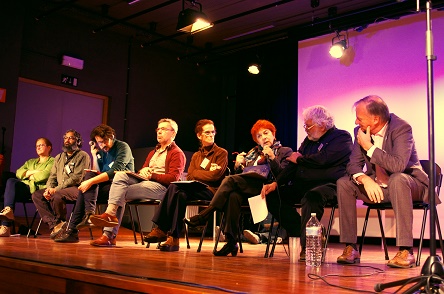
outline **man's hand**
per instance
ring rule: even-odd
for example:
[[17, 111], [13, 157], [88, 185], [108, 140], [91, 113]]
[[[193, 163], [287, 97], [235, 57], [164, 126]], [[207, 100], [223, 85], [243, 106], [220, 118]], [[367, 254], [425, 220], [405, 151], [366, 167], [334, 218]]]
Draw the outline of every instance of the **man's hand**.
[[264, 198], [270, 193], [276, 190], [277, 186], [277, 182], [271, 182], [273, 183], [264, 185], [261, 191], [261, 195], [263, 199]]
[[210, 170], [211, 171], [213, 171], [221, 169], [221, 165], [220, 167], [217, 163], [211, 163]]
[[297, 152], [293, 152], [290, 156], [286, 158], [286, 160], [291, 162], [297, 164], [297, 158], [301, 157], [302, 155], [301, 153]]
[[377, 203], [381, 203], [384, 199], [383, 193], [381, 188], [378, 183], [377, 183], [371, 178], [365, 175], [358, 177], [358, 179], [363, 185], [368, 197], [372, 202]]
[[78, 189], [82, 192], [84, 193], [85, 192], [90, 189], [91, 186], [93, 185], [91, 181], [89, 180], [85, 180], [87, 181], [83, 181], [79, 186]]
[[140, 175], [148, 179], [151, 179], [152, 173], [152, 169], [148, 167], [144, 167], [146, 168], [142, 168], [139, 172]]
[[357, 137], [358, 144], [366, 151], [368, 151], [373, 145], [371, 141], [370, 126], [368, 126], [365, 134], [361, 129], [358, 130]]
[[43, 196], [44, 196], [46, 200], [50, 200], [52, 196], [56, 191], [55, 188], [47, 188], [43, 194]]

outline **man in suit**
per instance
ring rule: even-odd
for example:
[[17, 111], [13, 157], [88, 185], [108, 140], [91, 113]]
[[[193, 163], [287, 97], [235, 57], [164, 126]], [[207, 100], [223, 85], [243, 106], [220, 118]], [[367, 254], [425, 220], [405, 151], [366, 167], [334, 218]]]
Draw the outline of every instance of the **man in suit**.
[[[347, 244], [343, 254], [337, 258], [337, 263], [354, 263], [360, 261], [360, 255], [356, 249], [357, 231], [356, 198], [361, 199], [365, 202], [372, 203], [390, 202], [393, 207], [397, 224], [396, 233], [396, 240], [399, 250], [395, 257], [386, 264], [390, 267], [403, 268], [412, 267], [415, 263], [415, 258], [412, 251], [413, 241], [412, 229], [413, 219], [413, 208], [412, 201], [426, 200], [428, 183], [428, 176], [422, 169], [417, 155], [411, 127], [408, 123], [394, 114], [390, 114], [386, 103], [378, 96], [372, 95], [363, 98], [355, 103], [356, 115], [355, 141], [347, 170], [348, 175], [337, 181], [338, 204], [340, 211], [340, 242]], [[363, 170], [365, 164], [367, 171]]]

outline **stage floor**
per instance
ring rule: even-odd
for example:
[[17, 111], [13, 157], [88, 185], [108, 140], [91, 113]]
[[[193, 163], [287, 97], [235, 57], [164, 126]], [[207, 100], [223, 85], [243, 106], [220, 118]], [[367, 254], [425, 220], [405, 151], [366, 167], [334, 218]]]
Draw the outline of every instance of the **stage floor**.
[[[113, 248], [97, 248], [89, 245], [89, 234], [86, 230], [80, 234], [80, 242], [75, 244], [60, 244], [50, 240], [47, 232], [35, 238], [23, 236], [0, 238], [0, 261], [1, 293], [69, 293], [219, 293], [223, 292], [238, 293], [319, 293], [326, 291], [333, 293], [350, 293], [350, 291], [327, 285], [324, 281], [311, 279], [308, 274], [312, 273], [321, 276], [331, 275], [325, 278], [331, 284], [354, 289], [358, 291], [372, 291], [375, 283], [385, 283], [419, 276], [422, 266], [409, 269], [392, 269], [385, 266], [384, 253], [380, 246], [364, 245], [361, 264], [349, 266], [339, 265], [334, 262], [344, 248], [342, 244], [329, 244], [326, 262], [316, 270], [306, 267], [304, 263], [291, 264], [283, 245], [278, 245], [273, 258], [264, 259], [265, 245], [243, 244], [245, 253], [238, 253], [237, 257], [216, 257], [212, 255], [213, 243], [212, 239], [205, 239], [201, 253], [197, 253], [198, 237], [191, 238], [191, 249], [187, 249], [185, 239], [181, 239], [180, 252], [162, 252], [156, 249], [155, 243], [149, 249], [139, 243], [135, 245], [132, 233], [129, 229], [122, 228], [117, 240], [117, 246]], [[423, 248], [422, 263], [429, 255], [429, 248]], [[392, 258], [396, 251], [396, 247], [389, 247], [389, 254]], [[93, 230], [94, 237], [100, 236], [100, 230]], [[385, 291], [393, 293], [397, 287]]]

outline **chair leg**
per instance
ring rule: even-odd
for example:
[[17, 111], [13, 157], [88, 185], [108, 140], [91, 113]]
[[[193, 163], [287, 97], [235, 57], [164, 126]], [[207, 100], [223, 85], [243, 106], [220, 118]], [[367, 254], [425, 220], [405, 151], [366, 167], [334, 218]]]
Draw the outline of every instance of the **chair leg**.
[[[35, 220], [38, 213], [37, 209], [34, 215], [31, 223], [28, 227], [27, 239], [28, 237], [29, 239], [30, 233], [31, 235], [32, 227], [33, 225]], [[37, 234], [38, 230], [37, 230], [35, 234]]]
[[273, 244], [269, 257], [273, 257], [274, 255], [275, 247], [276, 249], [277, 240], [280, 230], [281, 226], [279, 222], [277, 229], [276, 228], [276, 232], [275, 237], [273, 243]]
[[184, 222], [185, 232], [185, 236], [187, 244], [187, 249], [190, 249], [189, 239], [188, 230], [188, 226], [184, 221], [183, 224]]
[[368, 207], [366, 212], [365, 221], [364, 219], [363, 229], [361, 237], [361, 240], [359, 248], [359, 253], [361, 254], [364, 241], [366, 230], [368, 222], [369, 215], [370, 211], [370, 207]]
[[[225, 223], [224, 225], [225, 219], [223, 218], [225, 218], [224, 214], [222, 211], [221, 217], [220, 228], [220, 232], [224, 232], [224, 231]], [[218, 234], [216, 238], [215, 244], [213, 249], [213, 253], [217, 251], [218, 241], [219, 243], [220, 234]]]
[[[202, 245], [204, 237], [205, 236], [208, 224], [208, 220], [202, 230], [202, 233], [199, 244], [197, 251], [198, 252], [202, 251], [201, 250]], [[187, 244], [188, 246], [190, 245], [188, 244]], [[188, 243], [188, 238], [187, 241]]]
[[138, 205], [135, 205], [135, 207], [137, 219], [139, 226], [139, 231], [141, 238], [141, 244], [144, 245], [144, 240], [142, 239], [144, 239], [142, 230], [142, 226], [140, 220], [138, 208]]
[[422, 224], [421, 228], [419, 245], [418, 250], [417, 258], [416, 262], [416, 266], [419, 266], [420, 264], [421, 252], [422, 252], [423, 240], [425, 230], [427, 214], [428, 212], [428, 206], [424, 206], [423, 217]]
[[379, 223], [381, 234], [381, 236], [385, 253], [385, 259], [388, 260], [389, 260], [388, 250], [387, 248], [385, 235], [383, 226], [382, 221], [380, 210], [379, 209], [377, 210]]
[[40, 220], [34, 235], [34, 238], [37, 238], [37, 235], [42, 222], [42, 218], [40, 218]]
[[325, 262], [326, 252], [330, 235], [331, 230], [334, 217], [335, 210], [336, 208], [334, 205], [331, 209], [330, 217], [327, 229], [326, 236], [326, 240], [323, 248], [322, 259], [322, 263]]
[[[439, 220], [439, 218], [436, 211], [436, 225], [438, 231], [439, 241], [440, 239], [440, 244], [441, 254], [443, 254], [444, 247], [443, 242], [442, 233], [440, 227]], [[435, 209], [436, 210], [436, 206]]]
[[133, 217], [131, 205], [128, 205], [129, 214], [130, 214], [131, 223], [134, 239], [134, 243], [138, 245], [137, 238], [135, 230], [134, 218]]
[[265, 250], [264, 258], [268, 258], [269, 256], [269, 251], [271, 242], [272, 230], [272, 229], [274, 225], [274, 216], [272, 216], [270, 224], [269, 232], [267, 241], [266, 252]]

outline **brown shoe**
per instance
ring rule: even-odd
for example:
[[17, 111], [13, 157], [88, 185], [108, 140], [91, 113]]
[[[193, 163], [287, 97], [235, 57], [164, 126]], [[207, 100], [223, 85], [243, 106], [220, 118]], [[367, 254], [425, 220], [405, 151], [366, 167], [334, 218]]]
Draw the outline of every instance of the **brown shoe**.
[[344, 264], [348, 264], [359, 263], [360, 261], [360, 256], [359, 252], [350, 245], [348, 245], [344, 250], [342, 255], [337, 258], [337, 263]]
[[97, 239], [90, 242], [90, 245], [100, 247], [109, 247], [116, 246], [116, 238], [110, 239], [107, 236], [103, 235], [101, 237]]
[[144, 241], [150, 243], [154, 243], [163, 242], [167, 240], [167, 234], [158, 228], [156, 227], [157, 228], [153, 228], [151, 232], [147, 235], [144, 235]]
[[100, 215], [93, 215], [89, 218], [92, 224], [96, 225], [94, 226], [105, 227], [114, 227], [118, 225], [118, 220], [116, 216], [113, 216], [106, 213], [104, 213]]
[[168, 236], [168, 238], [166, 242], [162, 243], [159, 247], [160, 251], [165, 251], [170, 252], [175, 251], [179, 251], [179, 238], [173, 238], [172, 236]]
[[394, 268], [410, 268], [414, 266], [415, 264], [415, 258], [413, 254], [412, 254], [407, 250], [403, 250], [397, 252], [396, 256], [392, 259], [388, 261], [387, 266]]
[[67, 223], [63, 221], [59, 223], [52, 229], [52, 230], [50, 234], [50, 238], [54, 240], [57, 236], [61, 234], [67, 227]]

